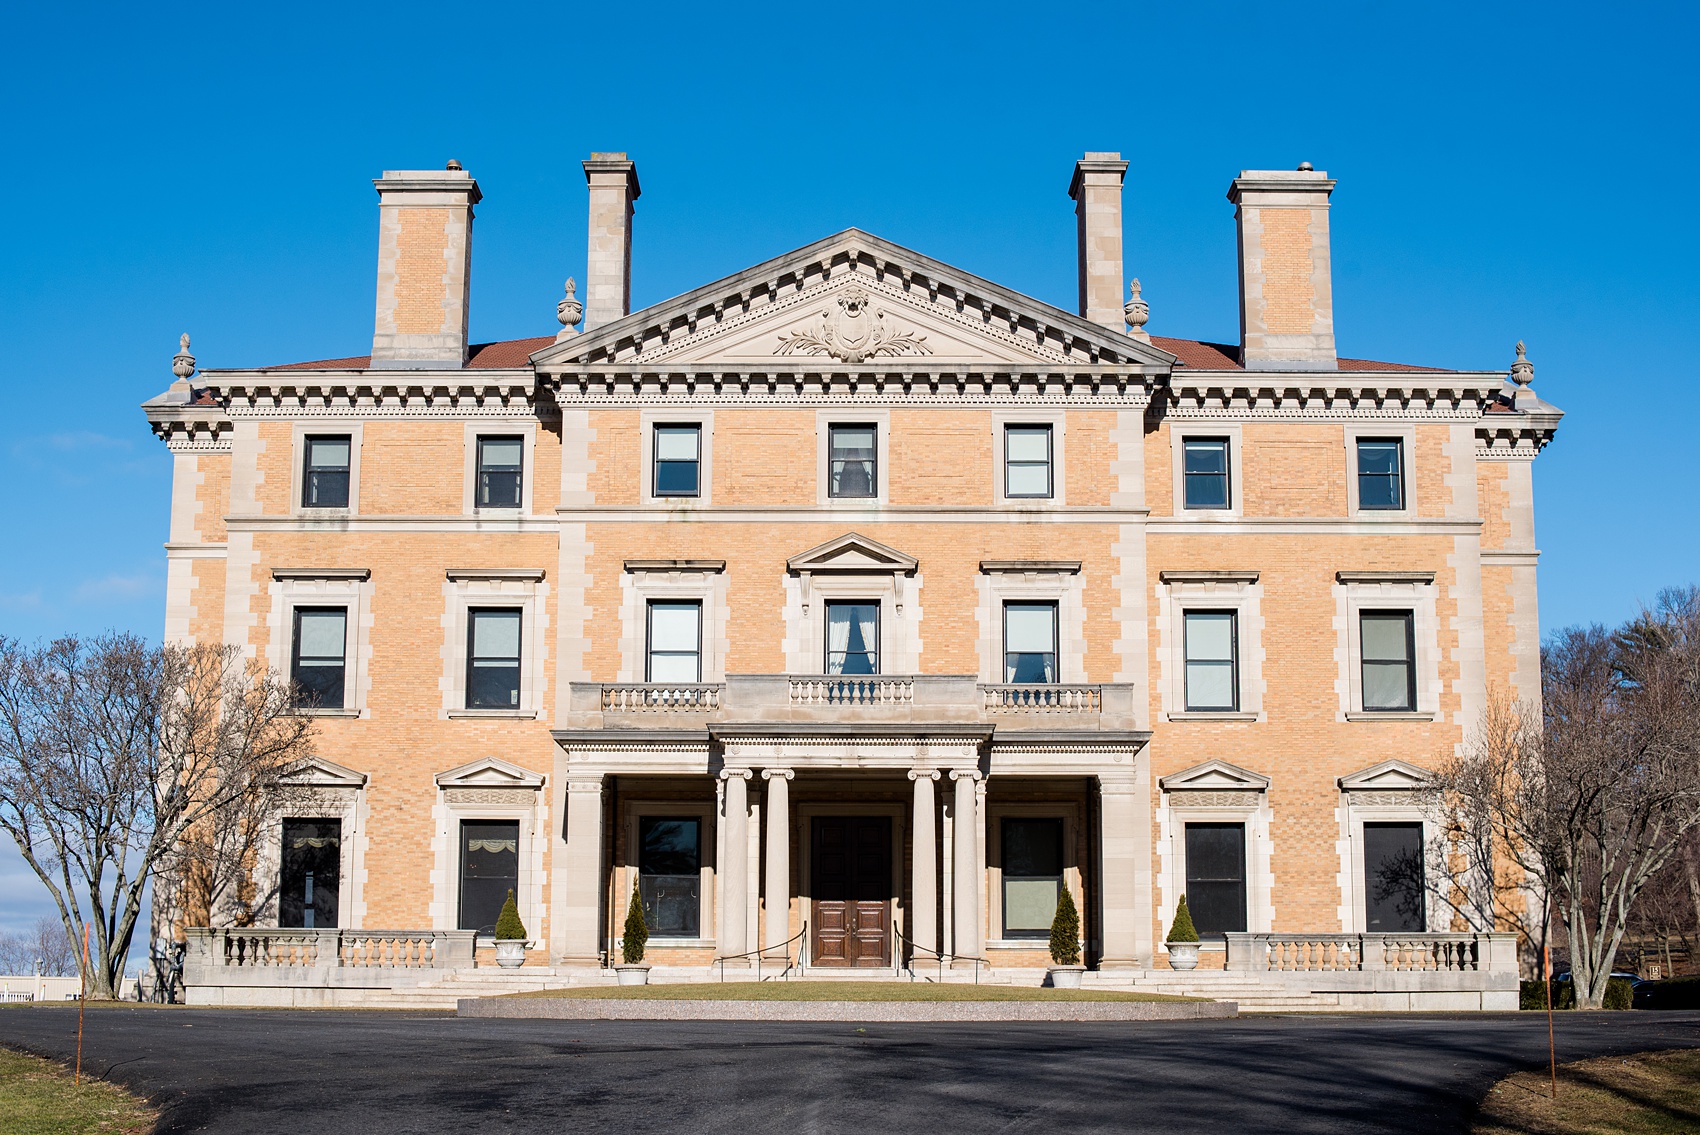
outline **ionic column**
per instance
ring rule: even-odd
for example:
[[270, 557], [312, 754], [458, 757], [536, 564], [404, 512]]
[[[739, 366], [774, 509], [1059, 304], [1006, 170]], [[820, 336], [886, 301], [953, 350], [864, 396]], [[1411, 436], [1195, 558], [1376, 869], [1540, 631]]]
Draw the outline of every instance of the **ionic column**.
[[553, 872], [555, 897], [551, 937], [557, 962], [569, 965], [597, 965], [601, 940], [601, 904], [603, 889], [609, 884], [603, 869], [603, 775], [569, 777], [564, 800], [565, 834]]
[[931, 770], [912, 770], [907, 774], [914, 783], [912, 834], [912, 876], [909, 936], [916, 946], [928, 951], [937, 950], [938, 855], [934, 783], [939, 774]]
[[953, 953], [966, 957], [982, 956], [980, 936], [979, 881], [976, 877], [979, 821], [976, 796], [977, 769], [951, 771], [954, 784], [953, 926]]
[[794, 775], [791, 769], [770, 768], [763, 770], [762, 777], [767, 784], [766, 823], [766, 875], [764, 887], [766, 906], [765, 950], [774, 951], [789, 938], [789, 907], [790, 899], [788, 782]]
[[746, 941], [748, 870], [748, 780], [752, 774], [750, 769], [725, 769], [721, 774], [725, 786], [723, 828], [724, 863], [720, 864], [719, 879], [724, 899], [721, 924], [718, 930], [718, 955], [724, 957], [745, 953], [749, 948]]

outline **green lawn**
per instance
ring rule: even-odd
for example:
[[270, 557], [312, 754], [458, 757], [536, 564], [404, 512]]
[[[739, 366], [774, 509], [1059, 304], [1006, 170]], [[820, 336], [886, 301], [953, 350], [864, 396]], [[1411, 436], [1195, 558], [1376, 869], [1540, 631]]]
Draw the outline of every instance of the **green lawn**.
[[141, 1135], [152, 1130], [157, 1117], [150, 1108], [114, 1085], [84, 1075], [81, 1084], [74, 1084], [71, 1072], [47, 1060], [0, 1048], [0, 1135]]
[[602, 986], [528, 992], [508, 995], [515, 998], [606, 998], [652, 1000], [804, 1001], [900, 1002], [907, 1001], [1166, 1001], [1173, 1002], [1209, 1000], [1132, 992], [1089, 990], [1060, 990], [1032, 987], [880, 981], [772, 981], [760, 982], [696, 983], [632, 986]]
[[1549, 1071], [1517, 1073], [1494, 1086], [1483, 1103], [1473, 1135], [1675, 1135], [1700, 1131], [1700, 1051], [1686, 1050], [1601, 1058], [1559, 1066], [1559, 1098], [1552, 1099]]

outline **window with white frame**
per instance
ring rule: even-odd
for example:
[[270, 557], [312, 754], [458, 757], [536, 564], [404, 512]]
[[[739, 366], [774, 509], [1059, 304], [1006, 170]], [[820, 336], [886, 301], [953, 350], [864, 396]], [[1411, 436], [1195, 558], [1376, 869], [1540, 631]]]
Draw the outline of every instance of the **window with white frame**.
[[1401, 438], [1358, 437], [1355, 442], [1356, 460], [1357, 506], [1360, 510], [1387, 511], [1405, 510], [1406, 504], [1404, 443]]
[[828, 428], [828, 460], [829, 496], [833, 498], [874, 498], [878, 496], [878, 426], [873, 423], [833, 423]]
[[1053, 496], [1053, 461], [1052, 428], [1049, 424], [1011, 424], [1005, 426], [1005, 445], [1004, 494], [1006, 498], [1049, 498]]
[[520, 823], [516, 820], [466, 820], [460, 822], [460, 875], [458, 927], [492, 935], [508, 894], [519, 888], [519, 867]]
[[311, 708], [340, 709], [345, 706], [346, 694], [348, 609], [344, 607], [296, 607], [293, 612], [293, 628], [290, 672], [297, 704]]
[[1414, 620], [1412, 611], [1375, 609], [1361, 611], [1359, 618], [1361, 654], [1363, 708], [1365, 712], [1412, 712], [1417, 708]]
[[1003, 604], [1004, 670], [1003, 682], [1012, 684], [1053, 683], [1058, 682], [1058, 606], [1056, 602], [1009, 601]]
[[478, 436], [476, 451], [476, 508], [520, 508], [523, 503], [523, 467], [525, 438], [521, 436]]
[[1236, 712], [1239, 708], [1238, 640], [1237, 613], [1231, 610], [1187, 610], [1183, 616], [1184, 631], [1185, 709], [1192, 712]]
[[653, 478], [652, 495], [657, 498], [676, 497], [697, 497], [701, 495], [701, 425], [694, 423], [658, 423], [653, 428]]
[[697, 683], [701, 681], [702, 605], [700, 601], [653, 600], [648, 603], [646, 681], [652, 683]]
[[1229, 510], [1232, 506], [1231, 463], [1231, 441], [1225, 437], [1186, 437], [1183, 441], [1183, 470], [1184, 508], [1191, 510]]
[[858, 600], [829, 602], [825, 605], [827, 631], [825, 673], [832, 675], [871, 675], [880, 673], [879, 660], [879, 602]]
[[522, 612], [517, 608], [470, 608], [467, 613], [467, 642], [466, 709], [516, 709], [520, 707]]
[[332, 435], [307, 435], [303, 441], [302, 494], [301, 503], [303, 508], [349, 508], [350, 500], [352, 438], [347, 434]]

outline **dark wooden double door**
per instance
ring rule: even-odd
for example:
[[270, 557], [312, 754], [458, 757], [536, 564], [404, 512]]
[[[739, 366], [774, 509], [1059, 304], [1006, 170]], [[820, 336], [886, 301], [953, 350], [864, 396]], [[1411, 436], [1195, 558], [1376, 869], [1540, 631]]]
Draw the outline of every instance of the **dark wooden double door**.
[[854, 816], [850, 817], [818, 817], [812, 820], [811, 911], [812, 966], [866, 968], [888, 967], [891, 963], [891, 896], [893, 891], [891, 817]]

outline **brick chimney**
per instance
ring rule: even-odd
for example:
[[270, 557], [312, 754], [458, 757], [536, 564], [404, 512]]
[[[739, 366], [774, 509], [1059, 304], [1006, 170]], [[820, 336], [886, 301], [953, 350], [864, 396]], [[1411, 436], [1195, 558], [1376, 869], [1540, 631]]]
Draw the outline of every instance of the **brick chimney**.
[[634, 202], [641, 194], [634, 164], [624, 152], [594, 153], [583, 165], [589, 188], [589, 217], [584, 328], [587, 332], [630, 313], [630, 257]]
[[1120, 332], [1125, 331], [1123, 281], [1122, 186], [1128, 163], [1120, 158], [1119, 152], [1087, 152], [1076, 164], [1068, 195], [1076, 202], [1078, 236], [1079, 312], [1085, 318]]
[[470, 252], [474, 206], [482, 199], [478, 184], [453, 160], [443, 171], [387, 171], [373, 182], [380, 196], [380, 239], [372, 362], [374, 368], [462, 368], [467, 361]]
[[1227, 196], [1236, 206], [1240, 275], [1241, 344], [1243, 365], [1250, 370], [1337, 370], [1330, 267], [1329, 197], [1336, 183], [1304, 162], [1296, 171], [1243, 171], [1232, 183]]

